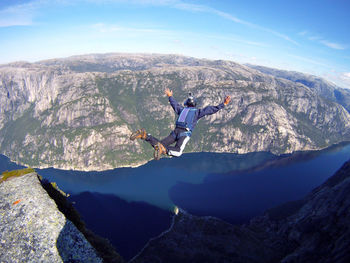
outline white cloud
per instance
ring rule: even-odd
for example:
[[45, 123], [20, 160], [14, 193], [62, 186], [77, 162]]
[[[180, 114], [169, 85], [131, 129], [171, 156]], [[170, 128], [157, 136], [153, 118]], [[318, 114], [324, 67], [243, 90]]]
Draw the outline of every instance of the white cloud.
[[288, 36], [272, 29], [263, 27], [255, 24], [248, 21], [243, 20], [230, 14], [208, 6], [188, 3], [178, 0], [128, 0], [130, 1], [122, 0], [84, 0], [89, 2], [101, 4], [104, 3], [124, 3], [140, 5], [147, 5], [164, 6], [181, 10], [192, 12], [196, 12], [207, 13], [212, 14], [231, 21], [235, 23], [241, 24], [255, 29], [269, 33], [296, 45], [300, 45]]
[[255, 26], [254, 25], [246, 21], [240, 19], [232, 15], [213, 8], [207, 6], [201, 5], [190, 4], [182, 2], [178, 2], [178, 3], [171, 5], [175, 8], [184, 10], [188, 11], [197, 12], [202, 12], [214, 14], [223, 18], [233, 21], [233, 22], [251, 26]]
[[146, 34], [152, 34], [158, 37], [165, 36], [169, 36], [177, 38], [177, 39], [171, 41], [179, 43], [182, 42], [178, 38], [184, 37], [188, 40], [193, 40], [193, 38], [204, 39], [225, 40], [246, 45], [261, 47], [269, 47], [269, 45], [261, 42], [251, 41], [243, 39], [238, 36], [230, 35], [211, 35], [205, 34], [195, 33], [188, 31], [179, 31], [165, 30], [157, 28], [152, 28], [130, 27], [125, 27], [114, 24], [97, 23], [90, 26], [90, 28], [102, 34], [108, 34], [110, 35], [114, 33], [116, 34], [121, 33], [125, 36], [130, 36], [131, 34], [134, 36], [138, 36]]
[[337, 74], [334, 80], [335, 83], [341, 87], [345, 88], [350, 89], [350, 72], [345, 72]]
[[126, 33], [124, 32], [135, 33], [147, 33], [166, 34], [171, 34], [172, 32], [170, 31], [157, 29], [149, 28], [126, 27], [125, 27], [114, 24], [97, 23], [93, 25], [90, 27], [100, 33], [106, 33], [121, 32]]
[[304, 36], [308, 34], [308, 31], [305, 30], [300, 32], [299, 31], [298, 35]]
[[320, 40], [320, 44], [321, 43], [330, 48], [338, 50], [343, 50], [347, 49], [347, 46], [342, 44], [332, 42], [325, 40]]
[[312, 36], [308, 36], [308, 39], [312, 41], [321, 41], [322, 39], [322, 37], [313, 35]]
[[339, 87], [343, 88], [350, 89], [350, 72], [341, 72], [334, 70], [330, 71], [332, 72], [327, 72], [321, 76], [330, 81]]
[[20, 26], [24, 26], [31, 25], [33, 22], [33, 16], [34, 16], [33, 12], [34, 10], [32, 5], [31, 3], [29, 4], [24, 4], [15, 6], [7, 7], [6, 9], [0, 10], [0, 27]]
[[300, 56], [294, 55], [289, 54], [288, 56], [295, 58], [301, 61], [316, 65], [326, 67], [328, 67], [328, 65], [326, 65], [326, 64], [313, 59], [308, 58]]
[[195, 35], [203, 39], [205, 38], [209, 38], [217, 40], [226, 40], [247, 45], [262, 47], [270, 47], [269, 45], [261, 42], [251, 41], [244, 39], [240, 38], [242, 37], [231, 35], [212, 35], [204, 34], [206, 35], [201, 34], [191, 33], [188, 32], [187, 34]]
[[64, 0], [35, 0], [29, 1], [27, 3], [11, 5], [1, 10], [0, 11], [0, 27], [23, 26], [29, 26], [35, 24], [34, 19], [38, 13], [39, 9], [49, 4], [51, 5], [55, 3], [59, 3]]
[[300, 45], [288, 36], [272, 29], [263, 27], [241, 19], [230, 14], [208, 6], [187, 3], [180, 0], [104, 0], [79, 0], [75, 1], [63, 0], [34, 0], [26, 4], [16, 5], [0, 11], [0, 27], [4, 27], [22, 25], [32, 25], [36, 12], [41, 6], [51, 4], [72, 5], [87, 2], [98, 4], [121, 3], [140, 5], [144, 5], [165, 6], [172, 8], [193, 12], [209, 13], [231, 21], [240, 24], [269, 33], [296, 45]]
[[308, 40], [317, 42], [329, 48], [339, 50], [344, 50], [348, 48], [348, 46], [343, 44], [342, 44], [327, 40], [320, 36], [315, 35], [305, 30], [301, 32], [300, 31], [299, 35], [307, 38]]
[[278, 37], [296, 45], [300, 45], [299, 44], [288, 36], [269, 28], [263, 27], [236, 17], [230, 14], [210, 7], [202, 5], [199, 5], [189, 4], [181, 2], [176, 2], [178, 3], [171, 5], [175, 8], [194, 12], [201, 12], [210, 13], [231, 21], [237, 23], [253, 28], [263, 31], [267, 32]]
[[346, 80], [350, 81], [350, 72], [346, 72], [348, 73], [344, 73], [342, 74], [343, 78], [344, 79], [348, 79]]

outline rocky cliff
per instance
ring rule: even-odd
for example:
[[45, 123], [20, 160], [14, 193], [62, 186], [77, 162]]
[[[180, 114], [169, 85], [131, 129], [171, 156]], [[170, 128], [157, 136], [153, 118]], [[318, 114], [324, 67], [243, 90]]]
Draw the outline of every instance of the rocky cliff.
[[333, 84], [319, 77], [307, 74], [300, 73], [300, 72], [280, 70], [261, 66], [247, 64], [250, 68], [256, 69], [265, 74], [271, 75], [275, 77], [289, 80], [295, 82], [300, 83], [314, 90], [323, 97], [327, 99], [340, 104], [350, 112], [350, 89], [344, 89], [340, 88]]
[[269, 151], [276, 154], [287, 153], [300, 150], [310, 150], [323, 148], [338, 142], [350, 139], [350, 113], [345, 109], [347, 97], [335, 87], [333, 93], [339, 91], [338, 100], [332, 100], [318, 89], [309, 86], [316, 81], [311, 78], [309, 83], [277, 77], [249, 67], [228, 61], [214, 61], [171, 55], [112, 54], [81, 56], [30, 63], [20, 62], [0, 66], [0, 145], [1, 153], [20, 163], [38, 167], [54, 166], [58, 168], [88, 170], [100, 170], [118, 167], [139, 165], [151, 159], [152, 148], [143, 142], [130, 142], [129, 137], [133, 130], [143, 127], [157, 137], [166, 137], [174, 126], [175, 115], [163, 93], [165, 87], [174, 90], [174, 96], [181, 104], [186, 98], [188, 92], [192, 92], [198, 99], [200, 107], [219, 104], [227, 93], [233, 97], [232, 103], [223, 110], [200, 121], [185, 151], [202, 151], [244, 153], [256, 151]]
[[1, 216], [0, 221], [0, 262], [7, 262], [102, 262], [91, 245], [87, 241], [82, 234], [77, 229], [57, 208], [55, 203], [48, 195], [41, 185], [36, 173], [31, 173], [18, 177], [9, 179], [0, 184], [0, 212]]
[[[103, 253], [102, 258], [99, 256], [102, 250], [96, 252], [95, 249], [78, 229], [58, 208], [55, 202], [44, 188], [36, 173], [28, 170], [14, 171], [9, 173], [5, 173], [0, 179], [0, 262], [94, 262], [122, 262], [120, 256], [114, 252]], [[85, 231], [84, 235], [90, 235], [89, 239], [93, 240], [102, 244], [101, 239], [97, 240], [93, 233]]]
[[303, 199], [285, 204], [269, 210], [262, 216], [252, 219], [248, 225], [231, 225], [215, 218], [209, 217], [196, 217], [182, 211], [175, 217], [171, 228], [158, 237], [150, 241], [137, 257], [133, 259], [132, 263], [151, 262], [234, 262], [254, 262], [265, 263], [281, 262], [285, 263], [298, 262], [316, 262], [343, 263], [350, 262], [350, 160], [333, 176]]

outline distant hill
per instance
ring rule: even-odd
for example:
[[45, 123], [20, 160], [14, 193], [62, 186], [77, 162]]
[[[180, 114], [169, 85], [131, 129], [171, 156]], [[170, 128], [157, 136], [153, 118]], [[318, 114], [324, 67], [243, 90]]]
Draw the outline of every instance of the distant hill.
[[[130, 142], [129, 137], [133, 130], [143, 127], [155, 137], [166, 137], [174, 126], [175, 115], [163, 93], [165, 87], [174, 90], [174, 97], [181, 103], [186, 99], [188, 92], [192, 92], [198, 99], [200, 107], [220, 104], [226, 94], [232, 95], [232, 103], [218, 113], [205, 118], [200, 121], [186, 149], [187, 152], [222, 152], [243, 153], [259, 151], [269, 151], [275, 154], [289, 153], [294, 151], [321, 149], [336, 143], [350, 139], [350, 121], [348, 92], [313, 76], [296, 73], [287, 73], [259, 68], [254, 68], [228, 61], [198, 59], [176, 55], [140, 54], [93, 54], [89, 55], [43, 61], [35, 63], [19, 62], [4, 65], [0, 65], [0, 153], [20, 163], [37, 167], [53, 166], [58, 168], [88, 170], [100, 170], [118, 167], [139, 165], [146, 162], [152, 158], [152, 148], [142, 141]], [[298, 76], [292, 79], [288, 74]]]

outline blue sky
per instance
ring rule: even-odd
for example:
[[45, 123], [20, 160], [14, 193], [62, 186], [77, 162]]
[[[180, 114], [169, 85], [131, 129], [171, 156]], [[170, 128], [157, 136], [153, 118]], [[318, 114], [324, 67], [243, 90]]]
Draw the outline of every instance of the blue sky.
[[124, 52], [178, 54], [200, 58], [232, 60], [241, 63], [249, 63], [308, 73], [320, 76], [342, 87], [350, 88], [350, 1], [346, 0], [248, 0], [232, 1], [156, 0], [20, 0], [5, 1], [1, 0], [0, 5], [0, 64], [21, 60], [33, 62], [44, 59], [91, 53]]

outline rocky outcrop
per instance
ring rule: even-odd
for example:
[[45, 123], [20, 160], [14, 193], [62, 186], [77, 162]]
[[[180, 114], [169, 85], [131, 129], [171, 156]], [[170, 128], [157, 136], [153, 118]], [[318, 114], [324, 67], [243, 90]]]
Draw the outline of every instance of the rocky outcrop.
[[280, 70], [272, 68], [261, 66], [247, 64], [250, 68], [256, 69], [265, 74], [271, 75], [275, 77], [289, 80], [295, 82], [300, 83], [312, 89], [316, 90], [317, 94], [319, 94], [323, 97], [340, 104], [350, 112], [350, 89], [344, 89], [340, 88], [333, 84], [319, 77], [311, 75], [293, 71]]
[[[346, 106], [347, 97], [335, 87], [331, 86], [338, 99], [330, 100], [324, 83], [321, 89], [308, 87], [307, 83], [274, 76], [230, 61], [214, 61], [171, 55], [111, 54], [81, 56], [30, 63], [14, 63], [0, 66], [0, 145], [1, 153], [20, 163], [36, 167], [54, 167], [66, 169], [93, 170], [103, 170], [125, 166], [135, 166], [146, 162], [152, 158], [152, 149], [142, 141], [130, 142], [129, 137], [132, 131], [143, 127], [155, 137], [166, 137], [174, 126], [175, 115], [163, 93], [166, 87], [173, 90], [175, 98], [181, 103], [186, 99], [188, 92], [192, 92], [198, 99], [200, 107], [221, 103], [226, 93], [232, 96], [232, 103], [218, 113], [204, 118], [199, 122], [190, 142], [185, 149], [189, 152], [198, 152], [202, 151], [240, 153], [260, 151], [269, 151], [275, 154], [289, 153], [294, 151], [320, 149], [350, 139], [350, 114], [342, 105]], [[317, 81], [310, 77], [310, 83]]]
[[252, 219], [250, 223], [245, 225], [231, 225], [213, 217], [198, 217], [190, 215], [185, 212], [181, 212], [175, 217], [171, 228], [158, 237], [150, 241], [137, 257], [133, 259], [132, 263], [151, 262], [265, 262], [281, 262], [285, 263], [298, 262], [322, 262], [343, 263], [350, 262], [350, 160], [333, 176], [320, 186], [314, 190], [302, 200], [291, 202], [267, 211], [263, 216]]
[[0, 262], [89, 262], [102, 262], [102, 259], [97, 255], [95, 250], [85, 238], [81, 232], [59, 211], [54, 201], [43, 188], [36, 173], [30, 173], [19, 177], [14, 177], [0, 183]]

